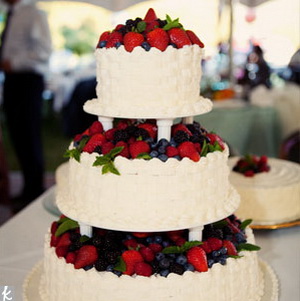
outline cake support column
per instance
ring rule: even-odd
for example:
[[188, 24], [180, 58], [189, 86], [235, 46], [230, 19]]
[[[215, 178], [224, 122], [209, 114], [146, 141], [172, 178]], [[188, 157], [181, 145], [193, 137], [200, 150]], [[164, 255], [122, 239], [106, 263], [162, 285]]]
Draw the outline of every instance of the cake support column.
[[85, 235], [89, 237], [92, 237], [92, 226], [87, 225], [83, 223], [79, 223], [80, 230], [80, 234], [83, 235]]
[[158, 135], [158, 141], [163, 138], [168, 139], [166, 140], [170, 141], [171, 135], [171, 128], [173, 123], [173, 119], [157, 119]]
[[98, 120], [102, 123], [104, 131], [106, 131], [112, 128], [113, 126], [113, 118], [109, 117], [98, 116]]
[[202, 234], [204, 227], [205, 226], [197, 226], [199, 227], [190, 228], [189, 231], [189, 241], [202, 241]]

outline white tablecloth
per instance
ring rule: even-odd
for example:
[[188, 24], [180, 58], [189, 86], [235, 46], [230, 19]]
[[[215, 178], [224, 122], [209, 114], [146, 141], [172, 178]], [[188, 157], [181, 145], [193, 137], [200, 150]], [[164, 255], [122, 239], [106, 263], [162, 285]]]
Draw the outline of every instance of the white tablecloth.
[[[44, 209], [43, 203], [48, 200], [53, 200], [54, 188], [52, 188], [0, 228], [0, 286], [13, 286], [15, 291], [15, 300], [22, 300], [22, 285], [25, 277], [35, 264], [43, 258], [43, 247], [44, 237], [52, 221], [58, 218], [51, 214]], [[300, 281], [300, 227], [289, 228], [276, 230], [255, 230], [256, 242], [263, 249], [259, 252], [259, 256], [273, 268], [278, 276], [280, 289], [280, 301], [300, 301], [300, 291], [299, 287]]]

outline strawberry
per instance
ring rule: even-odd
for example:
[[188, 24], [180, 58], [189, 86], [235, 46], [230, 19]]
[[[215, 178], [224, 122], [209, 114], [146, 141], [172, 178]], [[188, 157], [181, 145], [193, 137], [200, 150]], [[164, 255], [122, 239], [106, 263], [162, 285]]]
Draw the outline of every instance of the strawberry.
[[55, 220], [51, 225], [51, 231], [50, 231], [52, 235], [54, 235], [58, 227], [58, 224]]
[[186, 132], [189, 136], [193, 136], [192, 135], [191, 131], [187, 128], [187, 126], [181, 123], [180, 123], [173, 125], [171, 129], [172, 136], [174, 136], [175, 135], [177, 131], [182, 131]]
[[197, 272], [205, 272], [208, 270], [207, 259], [205, 251], [200, 247], [196, 246], [197, 247], [193, 247], [187, 251], [187, 257], [188, 263], [192, 264]]
[[192, 45], [192, 43], [189, 38], [184, 29], [175, 27], [176, 28], [173, 28], [168, 31], [169, 37], [171, 42], [176, 45], [177, 48], [181, 48], [186, 45]]
[[221, 249], [223, 244], [222, 242], [223, 241], [219, 239], [214, 237], [210, 237], [207, 239], [207, 243], [211, 250], [214, 251]]
[[128, 158], [130, 157], [128, 144], [127, 143], [123, 141], [119, 141], [118, 143], [117, 141], [116, 147], [123, 147], [123, 150], [118, 154], [121, 156], [126, 157], [124, 158]]
[[138, 262], [135, 266], [134, 270], [137, 275], [141, 276], [150, 277], [152, 274], [152, 268], [150, 264], [143, 262]]
[[99, 42], [103, 41], [107, 41], [110, 35], [110, 31], [106, 31], [104, 32], [100, 35]]
[[97, 133], [103, 133], [103, 128], [102, 123], [98, 121], [94, 121], [90, 127], [89, 128], [89, 135], [91, 136]]
[[151, 243], [147, 246], [155, 253], [161, 252], [163, 248], [162, 245], [161, 245], [157, 243]]
[[112, 142], [108, 141], [109, 142], [104, 142], [102, 146], [102, 152], [104, 155], [110, 152], [115, 146]]
[[114, 134], [117, 129], [115, 128], [114, 128], [107, 130], [104, 134], [106, 139], [109, 141], [112, 141], [114, 138]]
[[200, 153], [201, 153], [202, 148], [200, 144], [201, 143], [194, 143], [194, 145], [196, 149], [197, 152]]
[[190, 30], [186, 30], [186, 33], [192, 43], [192, 44], [196, 44], [200, 46], [200, 48], [204, 48], [204, 44], [203, 43], [194, 32]]
[[235, 256], [239, 254], [238, 253], [235, 246], [231, 241], [227, 240], [223, 240], [223, 247], [226, 247], [227, 251], [227, 254], [233, 256], [231, 255]]
[[212, 252], [212, 250], [210, 246], [207, 241], [203, 241], [202, 245], [200, 246], [207, 254], [211, 252]]
[[128, 240], [123, 241], [123, 244], [129, 249], [136, 249], [138, 247], [138, 243], [137, 243], [136, 239], [132, 238], [130, 239], [126, 239]]
[[133, 159], [137, 157], [139, 154], [144, 153], [149, 153], [150, 151], [150, 147], [147, 142], [143, 141], [136, 141], [129, 145], [129, 150], [130, 154]]
[[137, 126], [138, 128], [142, 128], [146, 130], [149, 134], [150, 137], [154, 139], [157, 137], [157, 126], [155, 124], [147, 123], [142, 123]]
[[138, 238], [145, 238], [151, 235], [153, 233], [149, 232], [132, 232], [132, 235]]
[[150, 22], [156, 20], [157, 18], [156, 14], [153, 8], [149, 8], [143, 20], [143, 21], [148, 22]]
[[179, 153], [179, 152], [177, 148], [173, 146], [167, 146], [166, 151], [166, 155], [169, 157], [174, 157], [180, 154]]
[[184, 231], [185, 230], [173, 230], [175, 231], [171, 231], [167, 232], [167, 236], [174, 242], [179, 238], [183, 237]]
[[178, 146], [179, 154], [182, 158], [186, 157], [194, 161], [194, 162], [198, 162], [200, 159], [200, 155], [197, 151], [193, 143], [189, 141], [185, 141]]
[[118, 24], [118, 26], [117, 24], [114, 30], [117, 31], [118, 31], [124, 27], [126, 26], [122, 24]]
[[135, 265], [140, 262], [143, 262], [143, 258], [141, 254], [138, 251], [134, 250], [126, 250], [128, 251], [124, 251], [121, 256], [124, 261], [126, 265], [126, 270], [124, 273], [124, 274], [129, 275], [133, 275], [135, 271]]
[[76, 255], [74, 252], [68, 252], [65, 258], [66, 262], [66, 263], [70, 263], [74, 264], [75, 263]]
[[175, 242], [176, 246], [182, 246], [186, 241], [186, 239], [182, 237], [181, 237], [177, 239], [176, 240]]
[[99, 133], [98, 134], [94, 134], [89, 140], [85, 146], [84, 145], [83, 152], [85, 152], [92, 153], [95, 149], [98, 146], [102, 146], [106, 140], [105, 136], [103, 134]]
[[107, 41], [106, 48], [110, 48], [115, 47], [117, 43], [121, 43], [122, 45], [123, 41], [123, 36], [120, 32], [116, 31], [113, 31], [109, 36]]
[[68, 251], [68, 246], [59, 246], [61, 247], [56, 247], [55, 251], [57, 256], [57, 257], [62, 258], [60, 257], [65, 257], [67, 255]]
[[162, 51], [164, 51], [167, 47], [169, 43], [169, 37], [166, 31], [161, 28], [155, 28], [155, 29], [151, 31], [146, 34], [146, 39], [150, 46], [153, 47], [157, 48]]
[[69, 247], [71, 245], [70, 234], [69, 232], [65, 232], [61, 237], [57, 245], [57, 247]]
[[146, 24], [146, 27], [145, 32], [147, 33], [153, 30], [154, 30], [154, 29], [159, 27], [159, 22], [157, 20], [153, 20], [155, 21], [152, 21]]
[[92, 245], [84, 245], [79, 249], [74, 265], [75, 269], [79, 269], [84, 267], [88, 265], [94, 264], [97, 261], [98, 257], [98, 253], [96, 247]]
[[58, 244], [61, 237], [58, 237], [54, 235], [51, 235], [50, 246], [51, 247], [56, 247]]
[[135, 32], [129, 32], [125, 34], [123, 44], [124, 42], [124, 46], [127, 52], [132, 52], [135, 47], [141, 46], [141, 45], [144, 41], [144, 37], [142, 34]]
[[210, 139], [210, 143], [213, 145], [216, 143], [214, 142], [218, 142], [218, 143], [223, 150], [225, 149], [225, 145], [221, 137], [214, 133], [208, 133], [206, 136]]
[[155, 253], [151, 248], [147, 247], [141, 247], [139, 251], [141, 254], [143, 258], [146, 262], [151, 262], [153, 261], [155, 257]]
[[239, 233], [240, 231], [240, 230], [237, 226], [233, 224], [229, 218], [226, 218], [227, 224], [229, 226], [233, 233]]
[[123, 130], [127, 128], [130, 124], [130, 121], [128, 120], [119, 120], [116, 127], [117, 127], [117, 129], [121, 130], [121, 129]]
[[244, 176], [249, 177], [254, 177], [255, 173], [253, 170], [248, 170], [244, 172]]

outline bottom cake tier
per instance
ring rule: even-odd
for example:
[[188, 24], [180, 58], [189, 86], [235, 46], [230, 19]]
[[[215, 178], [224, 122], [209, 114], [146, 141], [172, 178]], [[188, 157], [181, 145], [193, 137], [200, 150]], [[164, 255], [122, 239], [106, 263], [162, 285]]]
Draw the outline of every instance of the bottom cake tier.
[[[87, 300], [91, 301], [106, 300], [120, 301], [139, 300], [170, 300], [175, 301], [180, 300], [199, 301], [203, 300], [208, 301], [236, 301], [244, 300], [253, 301], [261, 301], [264, 294], [264, 279], [263, 274], [259, 266], [257, 252], [243, 251], [239, 252], [239, 256], [232, 258], [228, 257], [225, 264], [217, 263], [213, 264], [206, 272], [186, 271], [181, 275], [175, 273], [171, 273], [164, 277], [158, 274], [154, 274], [149, 277], [139, 276], [135, 274], [131, 276], [125, 275], [118, 276], [111, 272], [105, 271], [98, 272], [95, 268], [87, 269], [75, 269], [73, 264], [67, 264], [65, 258], [58, 258], [55, 247], [50, 247], [50, 235], [46, 235], [45, 244], [44, 271], [40, 286], [40, 293], [42, 301], [52, 301], [69, 300], [76, 301]], [[247, 243], [253, 244], [255, 241], [251, 228], [247, 228], [245, 233], [247, 238]]]

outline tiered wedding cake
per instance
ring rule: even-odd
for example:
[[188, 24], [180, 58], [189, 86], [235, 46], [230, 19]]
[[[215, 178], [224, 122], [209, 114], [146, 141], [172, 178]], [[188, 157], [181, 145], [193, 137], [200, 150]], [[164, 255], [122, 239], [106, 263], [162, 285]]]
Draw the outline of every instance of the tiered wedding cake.
[[[114, 31], [102, 33], [96, 52], [97, 66], [97, 98], [87, 102], [83, 107], [86, 111], [99, 117], [85, 132], [76, 136], [67, 151], [70, 161], [57, 169], [57, 205], [64, 215], [52, 225], [45, 242], [45, 254], [42, 280], [40, 286], [41, 300], [79, 300], [172, 300], [207, 301], [262, 300], [265, 285], [263, 269], [268, 266], [258, 261], [254, 238], [248, 221], [241, 222], [233, 213], [239, 205], [239, 196], [229, 183], [228, 148], [218, 135], [209, 132], [193, 120], [192, 116], [210, 112], [213, 103], [199, 95], [203, 44], [193, 32], [183, 29], [178, 20], [159, 20], [154, 11], [150, 9], [144, 19], [128, 20], [125, 25], [118, 25]], [[174, 118], [183, 118], [181, 123], [173, 124]]]

